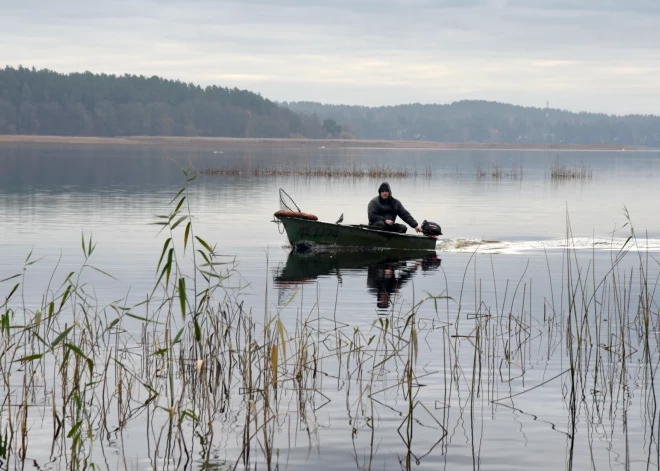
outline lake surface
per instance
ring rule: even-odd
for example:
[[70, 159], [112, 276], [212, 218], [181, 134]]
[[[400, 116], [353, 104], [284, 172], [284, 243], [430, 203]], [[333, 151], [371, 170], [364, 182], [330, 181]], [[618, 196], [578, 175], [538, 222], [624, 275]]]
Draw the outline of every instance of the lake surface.
[[[111, 434], [100, 425], [91, 380], [86, 444], [78, 452], [101, 469], [197, 469], [268, 468], [267, 461], [281, 469], [531, 469], [659, 469], [658, 418], [654, 380], [658, 364], [658, 276], [660, 272], [660, 152], [603, 152], [232, 148], [219, 145], [217, 151], [157, 147], [5, 144], [0, 146], [0, 280], [23, 274], [0, 284], [0, 304], [19, 280], [20, 288], [10, 301], [15, 323], [25, 326], [60, 288], [69, 272], [78, 272], [84, 263], [81, 235], [97, 244], [78, 283], [95, 301], [100, 326], [114, 311], [106, 307], [123, 298], [123, 306], [134, 306], [149, 297], [158, 278], [156, 269], [168, 233], [153, 223], [174, 209], [173, 199], [184, 185], [195, 234], [210, 244], [233, 271], [224, 283], [254, 320], [256, 333], [273, 327], [264, 316], [278, 316], [291, 339], [307, 338], [313, 365], [306, 388], [286, 362], [274, 369], [299, 386], [280, 386], [272, 418], [260, 427], [246, 421], [252, 410], [269, 410], [262, 396], [253, 398], [237, 383], [225, 393], [229, 406], [208, 417], [214, 433], [198, 436], [194, 420], [186, 419], [170, 451], [159, 447], [172, 405], [164, 393], [140, 410], [149, 393], [135, 394], [130, 420], [121, 420], [120, 406], [104, 413], [120, 424]], [[394, 194], [417, 219], [439, 222], [444, 229], [435, 254], [341, 253], [292, 254], [272, 215], [279, 209], [279, 188], [285, 189], [301, 209], [333, 223], [343, 212], [345, 224], [366, 223], [366, 207], [381, 182], [373, 179], [253, 176], [253, 169], [371, 168], [377, 165], [409, 171], [417, 176], [388, 179]], [[12, 435], [15, 450], [4, 465], [12, 470], [21, 457], [43, 470], [72, 468], [71, 437], [53, 439], [51, 391], [61, 391], [56, 372], [62, 355], [23, 362], [3, 355], [3, 375], [21, 379], [37, 360], [42, 390], [29, 393], [14, 379], [0, 386], [6, 398], [0, 431], [18, 427], [17, 403], [31, 404], [39, 413], [30, 413], [27, 451], [21, 456], [18, 432]], [[125, 349], [143, 349], [148, 330], [159, 331], [160, 325], [144, 327], [144, 304], [121, 322]], [[201, 176], [187, 183], [181, 167], [243, 169], [240, 175]], [[558, 162], [571, 169], [588, 168], [589, 178], [552, 179], [550, 167]], [[189, 247], [183, 256], [184, 222], [174, 232], [174, 244], [184, 270], [192, 270]], [[63, 309], [48, 342], [73, 324], [76, 306]], [[148, 376], [146, 361], [133, 359], [136, 384]], [[41, 351], [21, 341], [22, 357]], [[244, 444], [246, 428], [252, 431], [249, 459]], [[23, 269], [28, 255], [37, 262]], [[98, 347], [101, 360], [111, 350]]]

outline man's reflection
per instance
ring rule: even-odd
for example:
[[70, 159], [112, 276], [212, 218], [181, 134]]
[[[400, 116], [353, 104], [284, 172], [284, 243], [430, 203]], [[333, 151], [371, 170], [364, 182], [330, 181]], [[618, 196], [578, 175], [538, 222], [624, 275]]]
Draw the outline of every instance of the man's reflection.
[[440, 266], [441, 260], [434, 254], [423, 258], [411, 261], [405, 261], [386, 262], [369, 265], [367, 272], [367, 284], [369, 291], [376, 295], [376, 304], [379, 309], [390, 309], [392, 297], [416, 274], [418, 270], [427, 271], [436, 269]]

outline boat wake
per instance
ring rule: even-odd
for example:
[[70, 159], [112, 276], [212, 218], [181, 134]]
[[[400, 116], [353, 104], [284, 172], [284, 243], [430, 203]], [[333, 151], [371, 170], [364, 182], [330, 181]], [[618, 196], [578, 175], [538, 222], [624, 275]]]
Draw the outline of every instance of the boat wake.
[[570, 239], [564, 239], [528, 241], [508, 241], [468, 239], [461, 238], [438, 240], [437, 249], [446, 252], [472, 252], [496, 254], [516, 254], [534, 252], [555, 252], [570, 249], [579, 250], [614, 251], [627, 250], [645, 252], [660, 252], [660, 239], [638, 239], [637, 242], [618, 237], [614, 238], [599, 238], [578, 237]]

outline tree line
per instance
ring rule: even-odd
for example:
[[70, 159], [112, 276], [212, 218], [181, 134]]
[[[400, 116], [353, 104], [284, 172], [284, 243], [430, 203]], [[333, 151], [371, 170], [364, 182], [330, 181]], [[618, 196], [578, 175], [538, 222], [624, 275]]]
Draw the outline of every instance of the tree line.
[[80, 73], [63, 74], [45, 69], [6, 67], [0, 70], [0, 134], [33, 134], [76, 136], [133, 136], [137, 135], [287, 138], [348, 138], [452, 142], [660, 146], [660, 117], [649, 115], [614, 116], [592, 113], [575, 113], [557, 109], [525, 107], [493, 102], [464, 100], [446, 105], [428, 105], [416, 104], [376, 107], [329, 105], [312, 102], [297, 102], [278, 104], [250, 91], [213, 86], [206, 87], [158, 77]]
[[250, 137], [280, 138], [293, 137], [323, 138], [327, 133], [314, 114], [300, 115], [250, 91], [212, 86], [203, 88], [194, 84], [154, 77], [84, 73], [62, 74], [48, 70], [6, 67], [0, 70], [0, 134], [33, 134], [76, 136], [125, 136], [140, 135]]
[[312, 102], [295, 102], [282, 104], [294, 111], [304, 114], [316, 114], [320, 119], [340, 122], [345, 130], [363, 139], [408, 140], [421, 140], [445, 142], [511, 143], [550, 144], [660, 146], [660, 117], [652, 115], [615, 116], [593, 113], [575, 113], [558, 109], [526, 107], [483, 101], [464, 100], [445, 105], [429, 105], [415, 104], [394, 106], [372, 107], [337, 105], [328, 105]]

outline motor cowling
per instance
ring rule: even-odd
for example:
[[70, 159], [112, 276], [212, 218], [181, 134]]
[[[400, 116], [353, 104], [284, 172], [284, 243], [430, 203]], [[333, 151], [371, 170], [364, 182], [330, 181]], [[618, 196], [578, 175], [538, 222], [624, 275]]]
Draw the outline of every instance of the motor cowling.
[[442, 235], [441, 228], [439, 224], [431, 222], [424, 220], [421, 226], [422, 233], [427, 236], [437, 236]]

